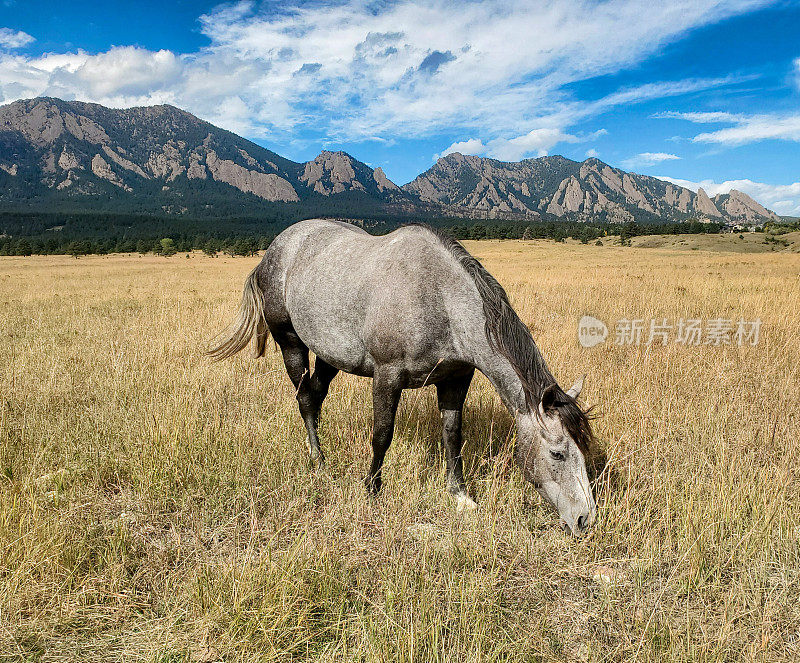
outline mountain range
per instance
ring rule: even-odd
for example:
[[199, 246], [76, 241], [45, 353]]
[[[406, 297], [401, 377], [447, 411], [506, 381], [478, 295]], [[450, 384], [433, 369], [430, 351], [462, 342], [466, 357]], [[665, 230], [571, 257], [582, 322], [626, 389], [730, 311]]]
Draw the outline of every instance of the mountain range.
[[580, 163], [556, 155], [510, 162], [453, 153], [439, 159], [432, 167], [402, 187], [390, 181], [380, 167], [374, 169], [343, 152], [323, 151], [312, 161], [297, 163], [170, 105], [113, 110], [96, 104], [37, 97], [0, 106], [0, 211], [81, 211], [128, 212], [167, 216], [225, 217], [283, 212], [297, 216], [317, 214], [364, 217], [376, 214], [400, 217], [411, 215], [483, 218], [662, 222], [695, 219], [725, 223], [759, 223], [780, 218], [737, 189], [710, 198], [701, 188], [697, 193], [669, 182], [617, 169], [593, 157]]
[[656, 178], [623, 171], [594, 158], [576, 162], [560, 156], [549, 156], [509, 163], [486, 158], [451, 153], [437, 161], [434, 166], [402, 188], [417, 195], [423, 201], [486, 211], [489, 215], [507, 212], [534, 214], [581, 221], [596, 219], [613, 222], [698, 219], [704, 221], [756, 223], [765, 220], [779, 221], [778, 216], [738, 190], [710, 198], [702, 188], [696, 192]]

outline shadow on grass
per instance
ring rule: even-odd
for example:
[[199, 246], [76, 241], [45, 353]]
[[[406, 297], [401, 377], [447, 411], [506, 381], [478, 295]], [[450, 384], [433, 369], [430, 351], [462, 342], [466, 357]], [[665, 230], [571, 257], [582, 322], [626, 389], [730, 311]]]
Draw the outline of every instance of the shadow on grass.
[[[468, 399], [463, 412], [462, 436], [464, 441], [463, 454], [466, 478], [483, 479], [491, 470], [491, 463], [500, 456], [511, 459], [514, 431], [514, 421], [507, 411], [492, 398], [480, 397], [475, 399]], [[430, 459], [429, 468], [424, 475], [426, 479], [439, 472], [444, 459], [441, 418], [437, 405], [434, 390], [425, 389], [418, 392], [407, 392], [398, 412], [396, 433], [412, 438], [424, 448]]]
[[[462, 432], [464, 441], [463, 455], [467, 480], [482, 480], [497, 469], [492, 467], [498, 460], [507, 465], [512, 465], [515, 441], [515, 423], [508, 411], [495, 399], [482, 396], [475, 399], [468, 398], [464, 411]], [[424, 445], [431, 461], [424, 474], [425, 480], [439, 472], [444, 459], [441, 437], [442, 433], [441, 421], [433, 388], [416, 392], [407, 392], [398, 412], [397, 429], [413, 436], [416, 440]], [[620, 487], [620, 476], [615, 467], [610, 465], [606, 449], [601, 441], [595, 441], [586, 460], [587, 472], [595, 494], [607, 494]]]

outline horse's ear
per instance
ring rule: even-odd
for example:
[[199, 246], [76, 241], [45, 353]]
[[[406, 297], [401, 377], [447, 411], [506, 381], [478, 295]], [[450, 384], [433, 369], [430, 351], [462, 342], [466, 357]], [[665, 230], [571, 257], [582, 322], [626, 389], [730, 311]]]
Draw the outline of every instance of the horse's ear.
[[553, 383], [544, 389], [541, 396], [539, 406], [539, 411], [540, 417], [544, 418], [545, 414], [549, 411], [554, 409], [556, 405], [558, 393], [560, 390], [557, 384]]
[[579, 396], [583, 388], [586, 376], [585, 374], [580, 378], [576, 382], [566, 393], [573, 399], [577, 399]]

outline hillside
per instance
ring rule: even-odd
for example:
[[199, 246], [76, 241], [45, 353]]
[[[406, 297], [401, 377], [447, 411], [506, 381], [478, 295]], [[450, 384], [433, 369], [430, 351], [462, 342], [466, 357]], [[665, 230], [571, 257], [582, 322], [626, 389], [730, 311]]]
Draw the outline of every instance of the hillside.
[[215, 219], [238, 217], [265, 218], [278, 225], [315, 215], [363, 218], [455, 217], [520, 221], [675, 222], [690, 220], [753, 224], [780, 218], [743, 193], [735, 190], [709, 198], [702, 189], [696, 192], [655, 178], [629, 173], [592, 158], [580, 163], [557, 155], [511, 162], [452, 153], [438, 160], [434, 166], [400, 188], [380, 168], [374, 169], [344, 152], [322, 151], [313, 161], [298, 163], [170, 105], [113, 110], [96, 104], [48, 98], [19, 101], [0, 107], [0, 211], [55, 213], [104, 213]]
[[343, 152], [322, 152], [314, 161], [299, 164], [169, 105], [118, 110], [92, 104], [40, 97], [0, 107], [0, 204], [4, 208], [35, 208], [39, 207], [178, 215], [209, 216], [263, 212], [278, 203], [291, 203], [311, 210], [329, 207], [325, 202], [334, 195], [357, 208], [371, 210], [379, 206], [410, 202], [411, 197], [389, 181], [380, 169], [374, 170]]
[[600, 220], [614, 222], [643, 221], [683, 221], [691, 218], [720, 222], [756, 223], [768, 220], [778, 221], [779, 217], [736, 189], [711, 200], [702, 188], [697, 192], [651, 177], [626, 172], [593, 158], [578, 163], [560, 156], [549, 156], [515, 162], [505, 162], [452, 152], [438, 161], [434, 166], [403, 187], [408, 192], [419, 196], [421, 200], [459, 207], [484, 210], [489, 217], [508, 212], [584, 220]]

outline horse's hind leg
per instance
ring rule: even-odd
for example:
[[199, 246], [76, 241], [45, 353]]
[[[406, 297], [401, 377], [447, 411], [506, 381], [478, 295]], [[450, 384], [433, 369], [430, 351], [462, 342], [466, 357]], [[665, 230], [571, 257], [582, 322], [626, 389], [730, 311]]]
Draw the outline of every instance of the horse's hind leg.
[[384, 459], [392, 440], [396, 413], [402, 391], [402, 384], [398, 372], [391, 368], [380, 368], [375, 371], [373, 378], [373, 410], [374, 422], [372, 442], [373, 450], [373, 460], [368, 474], [365, 480], [365, 484], [369, 493], [376, 494], [380, 490], [382, 482], [381, 472]]
[[472, 509], [476, 506], [473, 500], [469, 497], [463, 475], [462, 445], [462, 413], [466, 395], [474, 373], [471, 371], [468, 375], [436, 383], [439, 408], [442, 416], [443, 431], [442, 435], [447, 467], [447, 489], [456, 498], [459, 509]]
[[[308, 441], [312, 460], [317, 460], [320, 465], [324, 465], [324, 457], [320, 447], [318, 436], [318, 425], [322, 404], [327, 394], [331, 382], [338, 372], [338, 370], [317, 356], [314, 365], [314, 370], [309, 383], [309, 393], [308, 402], [311, 412], [310, 418], [303, 414], [309, 433]], [[304, 409], [301, 404], [301, 414]]]
[[317, 430], [317, 424], [322, 401], [327, 393], [328, 385], [338, 371], [321, 360], [316, 359], [314, 375], [309, 374], [309, 350], [293, 331], [274, 335], [280, 347], [287, 372], [295, 388], [299, 409], [308, 433], [308, 442], [311, 460], [319, 465], [324, 467], [324, 456], [320, 448]]

